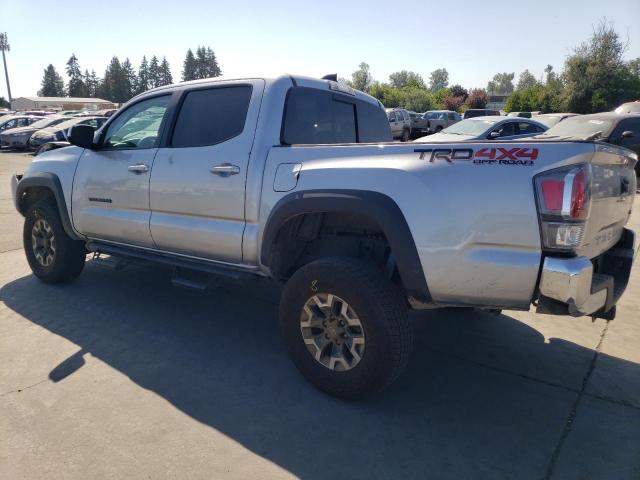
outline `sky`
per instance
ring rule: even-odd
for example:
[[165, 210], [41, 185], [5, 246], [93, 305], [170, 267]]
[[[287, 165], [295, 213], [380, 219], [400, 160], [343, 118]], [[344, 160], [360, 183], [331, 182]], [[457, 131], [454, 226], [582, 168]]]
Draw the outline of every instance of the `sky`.
[[[39, 88], [44, 68], [51, 62], [62, 75], [69, 56], [75, 52], [82, 69], [94, 69], [100, 77], [111, 57], [129, 58], [136, 69], [144, 55], [167, 56], [175, 81], [179, 81], [186, 50], [201, 45], [209, 46], [216, 52], [224, 76], [274, 76], [286, 73], [320, 77], [331, 72], [347, 79], [362, 61], [368, 63], [375, 80], [387, 81], [389, 74], [401, 70], [415, 71], [428, 81], [429, 73], [438, 68], [447, 68], [451, 84], [459, 83], [467, 88], [482, 87], [498, 72], [520, 72], [527, 68], [539, 79], [548, 63], [559, 72], [573, 48], [588, 39], [598, 21], [606, 17], [629, 44], [627, 59], [640, 57], [640, 0], [537, 0], [530, 2], [508, 2], [460, 0], [453, 2], [397, 2], [390, 0], [305, 2], [301, 0], [224, 1], [210, 0], [151, 1], [147, 0], [63, 1], [0, 0], [0, 30], [7, 33], [11, 49], [6, 55], [13, 97], [34, 96]], [[0, 96], [8, 97], [3, 71], [0, 80]]]

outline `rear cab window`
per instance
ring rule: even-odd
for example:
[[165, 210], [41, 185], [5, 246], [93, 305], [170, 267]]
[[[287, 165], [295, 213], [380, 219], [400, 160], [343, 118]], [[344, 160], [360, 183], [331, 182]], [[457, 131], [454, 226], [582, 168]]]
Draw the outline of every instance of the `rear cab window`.
[[388, 118], [381, 106], [370, 103], [351, 96], [329, 91], [305, 87], [292, 87], [288, 92], [285, 105], [281, 135], [281, 143], [285, 145], [302, 144], [330, 144], [391, 141], [391, 136]]

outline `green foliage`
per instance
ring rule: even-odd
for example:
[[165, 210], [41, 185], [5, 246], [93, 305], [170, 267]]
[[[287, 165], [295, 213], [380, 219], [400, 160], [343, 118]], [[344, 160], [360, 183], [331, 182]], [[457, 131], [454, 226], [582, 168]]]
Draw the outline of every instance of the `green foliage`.
[[399, 107], [418, 112], [423, 112], [434, 108], [434, 101], [433, 96], [428, 90], [414, 86], [406, 86], [402, 88], [396, 88], [391, 85], [374, 82], [370, 88], [369, 94], [379, 99], [385, 107], [390, 108]]
[[572, 55], [566, 59], [564, 77], [566, 81], [566, 87], [567, 105], [570, 110], [577, 113], [588, 113], [605, 110], [609, 110], [626, 101], [636, 99], [640, 94], [640, 79], [637, 72], [638, 66], [635, 60], [625, 63], [623, 57], [627, 46], [623, 43], [611, 24], [602, 21], [596, 28], [589, 40], [575, 49]]
[[438, 90], [433, 94], [434, 109], [444, 109], [444, 102], [445, 98], [451, 96], [451, 90], [448, 88], [442, 88]]
[[448, 71], [444, 68], [433, 70], [430, 75], [429, 87], [432, 92], [436, 92], [441, 90], [447, 87], [449, 82], [449, 76]]
[[502, 72], [495, 75], [492, 80], [488, 82], [486, 89], [489, 95], [502, 94], [511, 94], [514, 90], [513, 80], [515, 76], [515, 73]]
[[72, 97], [87, 97], [88, 93], [84, 78], [81, 71], [77, 57], [73, 53], [66, 64], [66, 73], [69, 78], [68, 87], [68, 95]]
[[533, 74], [527, 69], [526, 69], [520, 74], [516, 90], [524, 90], [535, 86], [539, 84], [539, 83]]
[[196, 73], [196, 60], [194, 55], [191, 49], [188, 49], [185, 58], [183, 65], [182, 76], [182, 81], [188, 81], [193, 80], [197, 78]]
[[463, 102], [468, 96], [468, 91], [460, 85], [458, 84], [449, 87], [451, 94], [451, 96], [456, 97], [463, 97]]
[[420, 75], [414, 72], [403, 70], [399, 72], [395, 72], [389, 75], [389, 82], [393, 87], [398, 88], [411, 87], [420, 88], [424, 89], [425, 87], [426, 89], [424, 81]]
[[49, 64], [45, 70], [41, 84], [41, 88], [38, 92], [38, 96], [48, 97], [61, 97], [65, 95], [64, 86], [64, 82], [62, 78], [58, 73], [53, 65]]
[[150, 60], [148, 70], [149, 88], [155, 88], [159, 86], [159, 62], [157, 56], [153, 55]]
[[173, 83], [173, 79], [169, 64], [165, 56], [163, 58], [159, 68], [158, 81], [159, 86], [169, 85]]
[[359, 66], [358, 70], [352, 73], [352, 79], [350, 83], [350, 86], [355, 89], [361, 91], [368, 92], [373, 83], [373, 79], [371, 74], [369, 65], [365, 62], [361, 62]]
[[8, 108], [10, 107], [10, 103], [3, 97], [0, 97], [0, 108]]
[[136, 95], [146, 91], [150, 88], [149, 65], [145, 55], [143, 57], [139, 67], [138, 72], [136, 84]]

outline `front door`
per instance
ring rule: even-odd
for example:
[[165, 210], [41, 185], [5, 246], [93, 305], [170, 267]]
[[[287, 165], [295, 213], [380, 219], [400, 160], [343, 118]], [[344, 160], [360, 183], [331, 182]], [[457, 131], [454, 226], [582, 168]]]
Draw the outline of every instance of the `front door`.
[[221, 82], [215, 86], [192, 88], [182, 93], [173, 131], [169, 133], [166, 146], [159, 149], [154, 163], [150, 186], [151, 234], [157, 247], [168, 252], [234, 263], [242, 262], [242, 240], [245, 224], [245, 184], [264, 84], [263, 80], [248, 80], [242, 84]]
[[163, 95], [139, 101], [122, 112], [109, 124], [98, 149], [84, 151], [79, 161], [74, 180], [72, 199], [72, 215], [75, 228], [81, 233], [89, 237], [146, 247], [154, 247], [149, 228], [150, 211], [149, 206], [149, 181], [170, 95]]

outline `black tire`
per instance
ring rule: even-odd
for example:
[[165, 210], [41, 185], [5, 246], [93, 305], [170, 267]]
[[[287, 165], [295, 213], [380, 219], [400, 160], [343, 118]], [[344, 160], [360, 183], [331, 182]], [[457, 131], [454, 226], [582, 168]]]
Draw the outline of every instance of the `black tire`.
[[410, 140], [411, 134], [409, 130], [408, 129], [404, 129], [403, 132], [401, 139], [403, 142], [407, 142]]
[[437, 126], [435, 130], [435, 133], [438, 133], [443, 130], [443, 127], [441, 126]]
[[[81, 272], [84, 266], [86, 255], [83, 241], [75, 240], [69, 237], [64, 230], [56, 207], [49, 201], [39, 201], [29, 208], [25, 218], [23, 233], [23, 243], [26, 256], [31, 269], [36, 276], [45, 283], [61, 283], [73, 281]], [[48, 245], [34, 248], [34, 239], [38, 242], [40, 237], [34, 235], [48, 229], [42, 225], [47, 226], [52, 235], [48, 240]], [[53, 252], [42, 253], [47, 247], [54, 246]]]
[[[289, 279], [282, 294], [280, 306], [280, 320], [282, 333], [293, 362], [307, 380], [322, 391], [342, 399], [358, 399], [382, 390], [394, 381], [408, 364], [413, 344], [413, 331], [408, 319], [406, 303], [399, 289], [368, 264], [350, 258], [332, 257], [315, 261], [302, 267]], [[319, 294], [332, 294], [347, 303], [361, 324], [365, 341], [360, 359], [353, 367], [345, 371], [337, 371], [329, 368], [316, 359], [304, 342], [301, 324], [305, 304]], [[345, 341], [344, 347], [329, 347], [348, 349]]]

